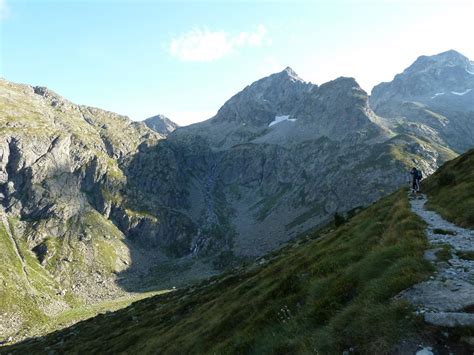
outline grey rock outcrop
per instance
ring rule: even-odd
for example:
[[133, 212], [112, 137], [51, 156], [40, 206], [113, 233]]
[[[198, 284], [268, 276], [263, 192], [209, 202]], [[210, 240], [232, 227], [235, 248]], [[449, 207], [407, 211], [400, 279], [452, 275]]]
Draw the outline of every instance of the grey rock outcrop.
[[425, 322], [437, 326], [448, 327], [452, 328], [467, 327], [474, 327], [474, 314], [467, 313], [451, 312], [440, 312], [436, 313], [425, 313], [424, 318]]
[[160, 114], [155, 116], [148, 118], [143, 121], [147, 127], [164, 136], [167, 136], [179, 127], [176, 123], [170, 120], [170, 119], [163, 115]]
[[[175, 224], [181, 225], [178, 212], [170, 212], [169, 208], [163, 206], [151, 219], [147, 213], [143, 213], [137, 199], [127, 198], [127, 191], [132, 191], [125, 166], [138, 151], [150, 145], [155, 145], [164, 138], [141, 123], [133, 122], [126, 117], [91, 107], [75, 105], [46, 88], [15, 84], [0, 79], [0, 217], [0, 247], [3, 251], [0, 269], [2, 307], [0, 313], [12, 321], [0, 329], [2, 335], [15, 334], [29, 317], [53, 316], [79, 303], [93, 303], [127, 294], [127, 288], [121, 285], [120, 277], [125, 270], [137, 273], [144, 272], [152, 266], [161, 247], [166, 252], [173, 249], [179, 240], [193, 237], [193, 229], [175, 228]], [[141, 227], [149, 232], [136, 238], [136, 230]], [[124, 219], [131, 223], [120, 223]], [[149, 257], [138, 258], [142, 254]]]

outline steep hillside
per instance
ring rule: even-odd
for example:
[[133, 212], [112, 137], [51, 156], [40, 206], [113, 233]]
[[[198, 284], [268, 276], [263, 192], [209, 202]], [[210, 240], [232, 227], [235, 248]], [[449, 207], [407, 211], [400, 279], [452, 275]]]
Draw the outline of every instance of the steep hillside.
[[[426, 231], [436, 240], [436, 232], [426, 230], [427, 225], [410, 208], [407, 190], [402, 189], [364, 209], [336, 228], [331, 225], [293, 241], [286, 246], [247, 265], [189, 287], [134, 303], [128, 308], [112, 313], [106, 313], [61, 331], [1, 349], [0, 353], [39, 353], [56, 352], [79, 353], [89, 352], [112, 353], [122, 352], [165, 353], [338, 353], [345, 351], [360, 353], [390, 353], [401, 354], [414, 353], [425, 345], [433, 346], [434, 354], [448, 352], [459, 354], [471, 353], [468, 335], [473, 333], [465, 326], [462, 332], [452, 330], [452, 326], [444, 327], [423, 323], [423, 312], [403, 300], [420, 298], [420, 285], [438, 283], [445, 285], [445, 277], [453, 277], [442, 253], [438, 253], [434, 263], [429, 252], [441, 250], [427, 242]], [[471, 204], [472, 190], [468, 188], [473, 182], [473, 152], [471, 151], [445, 164], [438, 172], [424, 181], [423, 187], [428, 193], [433, 208], [446, 204], [441, 213], [466, 212], [471, 214], [472, 208], [458, 209], [445, 198], [451, 183], [450, 198], [457, 202], [466, 197]], [[431, 290], [424, 297], [440, 297]], [[448, 293], [461, 297], [454, 293], [457, 289], [450, 286]], [[411, 203], [416, 205], [421, 201], [415, 200]], [[441, 272], [445, 269], [449, 272], [445, 275]]]
[[474, 150], [471, 150], [460, 157], [446, 163], [429, 179], [423, 182], [423, 188], [427, 193], [429, 197], [428, 207], [440, 213], [443, 217], [460, 226], [467, 227], [474, 229]]
[[147, 299], [115, 313], [107, 313], [57, 333], [2, 349], [1, 353], [44, 353], [48, 352], [95, 353], [139, 352], [144, 353], [308, 353], [340, 353], [351, 348], [360, 353], [383, 353], [402, 349], [400, 340], [424, 337], [423, 328], [406, 303], [393, 300], [393, 296], [411, 285], [424, 279], [429, 275], [431, 267], [423, 258], [423, 252], [427, 245], [424, 234], [424, 224], [410, 212], [405, 190], [399, 191], [366, 209], [339, 228], [309, 235], [282, 249], [260, 259], [254, 264], [164, 296]]
[[[125, 166], [128, 160], [144, 147], [158, 143], [163, 137], [148, 129], [144, 124], [132, 122], [128, 118], [95, 108], [75, 105], [46, 88], [15, 84], [0, 80], [0, 241], [3, 256], [0, 260], [0, 311], [1, 317], [0, 336], [21, 336], [35, 333], [34, 328], [72, 309], [130, 295], [129, 291], [150, 287], [139, 277], [159, 260], [170, 259], [158, 251], [150, 251], [133, 234], [135, 225], [150, 222], [148, 228], [162, 233], [180, 218], [163, 208], [152, 217], [142, 213], [141, 205], [136, 199], [127, 197], [127, 191], [132, 191]], [[180, 233], [180, 228], [173, 228], [175, 233]]]

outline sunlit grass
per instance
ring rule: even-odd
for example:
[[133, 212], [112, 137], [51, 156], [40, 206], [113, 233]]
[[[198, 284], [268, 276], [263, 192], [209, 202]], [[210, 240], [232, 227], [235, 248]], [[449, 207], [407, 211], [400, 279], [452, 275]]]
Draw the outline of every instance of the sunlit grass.
[[428, 194], [429, 200], [427, 207], [436, 211], [445, 218], [460, 226], [474, 228], [474, 151], [473, 149], [460, 157], [446, 163], [434, 174], [430, 178], [423, 182], [423, 187]]

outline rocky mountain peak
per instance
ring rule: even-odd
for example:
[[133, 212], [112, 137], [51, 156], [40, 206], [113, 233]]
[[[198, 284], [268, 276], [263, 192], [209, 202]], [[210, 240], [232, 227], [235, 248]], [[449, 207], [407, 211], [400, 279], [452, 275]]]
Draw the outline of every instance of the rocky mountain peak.
[[319, 87], [312, 90], [301, 103], [298, 108], [293, 114], [303, 122], [313, 125], [318, 128], [315, 130], [320, 134], [335, 140], [341, 140], [350, 135], [356, 132], [371, 130], [379, 131], [377, 127], [372, 122], [371, 118], [375, 116], [368, 106], [368, 95], [359, 85], [354, 78], [348, 77], [341, 77], [323, 84]]
[[388, 83], [382, 83], [374, 87], [371, 98], [371, 104], [374, 108], [378, 108], [385, 104], [385, 102], [392, 101], [402, 102], [405, 101], [416, 101], [428, 105], [440, 105], [447, 106], [452, 105], [453, 101], [464, 101], [463, 106], [473, 107], [470, 95], [474, 95], [474, 66], [468, 58], [453, 49], [439, 54], [431, 56], [421, 56], [410, 66], [401, 73], [396, 75], [393, 81]]
[[458, 51], [452, 49], [432, 56], [434, 60], [449, 61], [458, 61], [465, 62], [469, 61], [469, 59]]
[[303, 81], [289, 66], [282, 71], [263, 78], [255, 82], [248, 86], [228, 100], [221, 108], [213, 119], [216, 122], [237, 122], [257, 126], [267, 125], [274, 120], [275, 115], [283, 115], [292, 111], [299, 100], [316, 85]]
[[362, 89], [354, 78], [350, 77], [340, 77], [336, 79], [323, 84], [319, 87], [311, 92], [312, 93], [308, 96], [309, 100], [317, 100], [320, 105], [326, 105], [330, 103], [334, 103], [334, 109], [337, 106], [364, 106], [367, 104], [368, 96], [366, 92]]
[[427, 73], [435, 74], [439, 74], [439, 71], [448, 68], [454, 68], [458, 67], [463, 70], [465, 69], [469, 70], [472, 65], [469, 59], [460, 53], [454, 50], [449, 50], [435, 55], [429, 56], [424, 55], [417, 58], [415, 62], [403, 72], [404, 74]]
[[396, 75], [392, 82], [378, 84], [373, 90], [370, 99], [370, 105], [377, 115], [385, 117], [394, 122], [399, 119], [405, 127], [419, 127], [424, 132], [430, 131], [429, 135], [438, 135], [438, 140], [460, 152], [472, 147], [474, 122], [473, 118], [474, 106], [474, 63], [457, 51], [450, 50], [433, 56], [421, 56], [410, 66], [401, 73]]
[[287, 66], [284, 70], [270, 75], [259, 80], [253, 83], [251, 86], [255, 84], [265, 85], [272, 84], [272, 85], [279, 84], [283, 85], [287, 82], [297, 82], [306, 83], [291, 67]]
[[282, 76], [286, 76], [290, 78], [291, 79], [299, 81], [303, 81], [303, 82], [305, 81], [298, 76], [298, 75], [291, 67], [287, 66], [280, 74], [282, 74]]
[[345, 90], [365, 92], [353, 77], [339, 77], [331, 81], [325, 83], [320, 86], [320, 89], [329, 90]]
[[147, 127], [148, 126], [151, 129], [165, 136], [166, 136], [175, 130], [180, 126], [165, 116], [160, 114], [157, 115], [149, 118], [148, 118], [143, 121]]
[[320, 137], [324, 137], [338, 141], [355, 136], [363, 140], [369, 136], [374, 137], [379, 134], [379, 129], [375, 127], [372, 119], [375, 115], [368, 106], [368, 95], [359, 85], [354, 78], [341, 77], [319, 86], [306, 82], [299, 78], [291, 68], [287, 67], [282, 71], [271, 75], [255, 82], [227, 101], [213, 118], [203, 123], [184, 128], [172, 136], [181, 136], [200, 135], [220, 149], [251, 141], [266, 144], [290, 145]]

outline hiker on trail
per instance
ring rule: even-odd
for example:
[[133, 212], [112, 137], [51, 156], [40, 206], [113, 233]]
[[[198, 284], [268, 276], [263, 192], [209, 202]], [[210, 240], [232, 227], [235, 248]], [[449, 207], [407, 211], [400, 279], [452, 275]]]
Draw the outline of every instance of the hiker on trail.
[[412, 189], [412, 193], [415, 194], [419, 192], [420, 192], [420, 182], [422, 178], [422, 174], [421, 170], [420, 170], [415, 167], [413, 167], [410, 172], [411, 176]]

